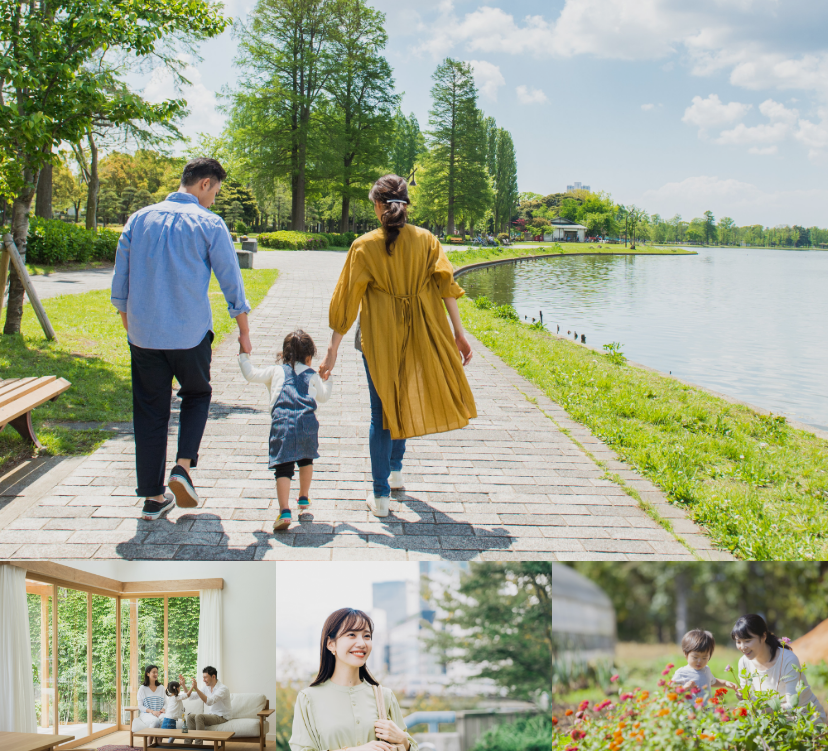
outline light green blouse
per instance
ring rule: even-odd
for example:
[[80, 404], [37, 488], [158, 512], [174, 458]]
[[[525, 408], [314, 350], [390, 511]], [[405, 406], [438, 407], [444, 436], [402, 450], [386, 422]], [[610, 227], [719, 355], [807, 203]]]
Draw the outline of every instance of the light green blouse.
[[[379, 718], [372, 686], [366, 682], [354, 687], [339, 686], [329, 680], [321, 685], [307, 688], [300, 692], [296, 700], [292, 733], [289, 743], [291, 751], [333, 751], [362, 745], [370, 741], [378, 740], [374, 731], [374, 722]], [[390, 689], [382, 688], [387, 715], [401, 730], [407, 731], [397, 699]], [[406, 731], [411, 751], [418, 751], [418, 745]]]

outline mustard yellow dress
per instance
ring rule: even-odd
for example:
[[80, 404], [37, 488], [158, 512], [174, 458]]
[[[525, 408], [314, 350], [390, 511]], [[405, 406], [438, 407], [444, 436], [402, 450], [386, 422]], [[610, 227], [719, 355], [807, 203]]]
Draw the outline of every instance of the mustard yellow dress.
[[453, 268], [436, 237], [428, 231], [408, 224], [402, 228], [389, 256], [385, 250], [384, 235], [381, 228], [357, 238], [352, 245], [330, 303], [329, 324], [334, 331], [345, 336], [360, 313], [361, 344], [373, 382], [383, 405], [384, 428], [390, 430], [392, 439], [401, 439], [464, 428], [477, 414], [474, 400], [446, 314], [442, 298], [460, 298], [464, 293], [453, 277]]

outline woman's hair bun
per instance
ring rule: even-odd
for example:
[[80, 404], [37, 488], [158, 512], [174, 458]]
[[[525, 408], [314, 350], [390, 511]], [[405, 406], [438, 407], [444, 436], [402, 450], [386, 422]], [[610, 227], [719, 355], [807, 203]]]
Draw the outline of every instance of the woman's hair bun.
[[380, 202], [384, 204], [381, 220], [385, 236], [385, 246], [388, 256], [392, 254], [391, 247], [398, 237], [401, 229], [407, 222], [407, 213], [409, 201], [407, 182], [396, 174], [388, 174], [377, 180], [369, 193], [369, 198], [373, 203]]

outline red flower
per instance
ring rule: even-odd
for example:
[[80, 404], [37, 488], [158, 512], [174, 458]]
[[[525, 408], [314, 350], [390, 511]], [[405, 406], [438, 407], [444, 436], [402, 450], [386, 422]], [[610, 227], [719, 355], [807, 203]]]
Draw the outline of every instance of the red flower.
[[728, 690], [727, 688], [717, 688], [715, 691], [715, 696], [720, 696], [725, 694], [729, 691]]
[[666, 668], [666, 669], [662, 671], [661, 675], [664, 676], [668, 675], [670, 673], [670, 669], [668, 668]]
[[660, 679], [657, 684], [660, 687], [664, 687], [662, 686], [666, 685], [666, 681], [664, 679]]
[[588, 709], [589, 705], [589, 700], [585, 700], [580, 703], [578, 710], [581, 711]]
[[586, 733], [576, 728], [570, 732], [570, 736], [573, 741], [577, 741], [585, 737]]
[[618, 674], [614, 674], [616, 675], [611, 676], [610, 681], [614, 683], [615, 682], [620, 679]]
[[553, 725], [557, 725], [559, 721], [558, 718], [553, 716], [551, 720]]
[[674, 666], [674, 664], [673, 663], [669, 663], [667, 666], [668, 669], [672, 669]]
[[697, 694], [701, 692], [701, 688], [700, 690], [697, 686], [693, 686], [690, 690], [693, 695]]
[[748, 712], [746, 708], [744, 707], [743, 707], [736, 709], [735, 714], [742, 717], [747, 716]]
[[714, 704], [714, 705], [719, 703], [719, 701], [718, 697], [714, 697], [710, 699], [710, 703]]

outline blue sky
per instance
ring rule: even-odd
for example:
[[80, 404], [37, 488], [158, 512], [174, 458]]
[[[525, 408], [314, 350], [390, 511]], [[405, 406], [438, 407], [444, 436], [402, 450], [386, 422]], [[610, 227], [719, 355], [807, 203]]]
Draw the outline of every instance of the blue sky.
[[[617, 202], [636, 204], [667, 218], [678, 212], [688, 220], [708, 209], [741, 223], [828, 225], [828, 190], [824, 177], [828, 161], [828, 45], [823, 36], [828, 24], [828, 3], [798, 0], [547, 0], [470, 2], [442, 0], [416, 0], [405, 3], [377, 0], [371, 4], [386, 14], [389, 43], [387, 51], [406, 114], [413, 111], [426, 129], [433, 69], [446, 55], [473, 63], [483, 110], [511, 132], [517, 148], [520, 190], [545, 194], [564, 190], [574, 180], [611, 193]], [[224, 118], [215, 111], [215, 94], [235, 80], [235, 41], [229, 32], [203, 46], [203, 60], [190, 72], [194, 86], [184, 93], [192, 110], [185, 133], [220, 132]], [[170, 83], [155, 77], [145, 90], [150, 99], [172, 95]], [[227, 0], [226, 13], [242, 19], [255, 4], [249, 0]]]

